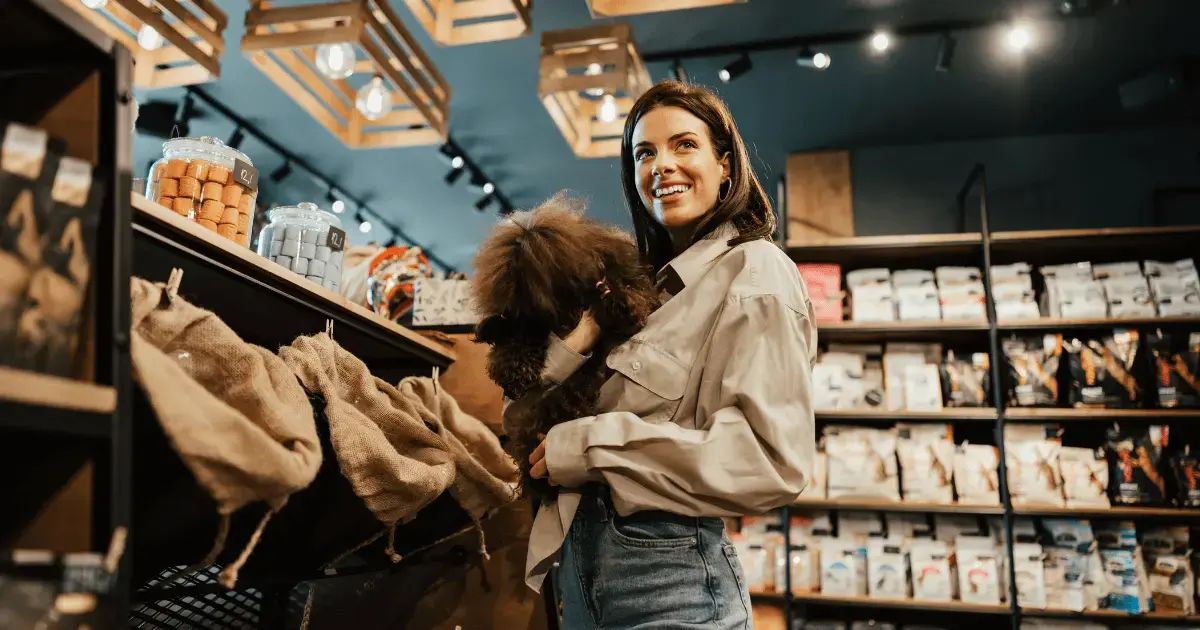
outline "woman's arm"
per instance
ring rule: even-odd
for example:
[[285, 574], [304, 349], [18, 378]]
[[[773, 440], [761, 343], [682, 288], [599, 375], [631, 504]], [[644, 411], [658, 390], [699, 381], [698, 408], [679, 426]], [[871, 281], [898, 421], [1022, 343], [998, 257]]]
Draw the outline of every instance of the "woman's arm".
[[601, 332], [590, 312], [584, 314], [578, 326], [563, 339], [551, 333], [541, 377], [541, 385], [518, 400], [505, 398], [502, 416], [502, 425], [505, 433], [511, 433], [510, 424], [523, 423], [523, 414], [527, 412], [531, 402], [535, 400], [547, 389], [562, 383], [590, 358], [590, 353]]
[[688, 429], [672, 423], [649, 424], [630, 412], [612, 412], [564, 423], [551, 430], [546, 441], [546, 461], [551, 479], [566, 487], [601, 478], [610, 486], [619, 505], [627, 510], [659, 509], [685, 515], [732, 515], [764, 512], [792, 501], [808, 483], [815, 452], [814, 417], [811, 402], [810, 346], [815, 342], [815, 330], [806, 313], [799, 313], [774, 294], [728, 299], [719, 315], [700, 393], [700, 408], [713, 408], [706, 418], [696, 418], [701, 429]]

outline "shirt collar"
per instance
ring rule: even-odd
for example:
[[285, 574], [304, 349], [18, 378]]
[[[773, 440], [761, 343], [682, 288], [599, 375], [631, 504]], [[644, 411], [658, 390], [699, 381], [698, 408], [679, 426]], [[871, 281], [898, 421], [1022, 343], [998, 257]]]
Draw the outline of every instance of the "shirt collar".
[[698, 280], [719, 257], [730, 249], [728, 241], [738, 235], [738, 230], [732, 222], [726, 222], [692, 245], [660, 270], [656, 279], [659, 288], [673, 296]]

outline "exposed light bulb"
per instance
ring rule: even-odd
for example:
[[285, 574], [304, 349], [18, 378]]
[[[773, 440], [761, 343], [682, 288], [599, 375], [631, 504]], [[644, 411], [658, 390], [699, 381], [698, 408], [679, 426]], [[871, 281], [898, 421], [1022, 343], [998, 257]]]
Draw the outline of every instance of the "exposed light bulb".
[[344, 211], [345, 205], [344, 201], [340, 200], [335, 200], [332, 204], [332, 209], [334, 213], [340, 213]]
[[487, 182], [482, 186], [482, 190], [485, 195], [491, 195], [495, 191], [495, 187], [493, 183]]
[[97, 10], [101, 9], [107, 5], [108, 0], [81, 0], [81, 3], [86, 7], [90, 9]]
[[831, 57], [825, 53], [816, 53], [813, 57], [813, 66], [818, 69], [825, 69], [829, 67], [831, 63]]
[[356, 107], [366, 119], [372, 121], [380, 119], [390, 111], [392, 106], [392, 94], [387, 88], [380, 76], [376, 76], [356, 93]]
[[148, 51], [153, 51], [159, 49], [163, 43], [163, 37], [153, 28], [149, 25], [143, 25], [137, 35], [137, 42], [142, 48]]
[[315, 55], [315, 64], [319, 72], [329, 79], [338, 80], [347, 78], [354, 74], [354, 68], [356, 60], [356, 55], [353, 46], [348, 43], [338, 43], [336, 44], [324, 44], [317, 47]]
[[1007, 45], [1016, 52], [1021, 52], [1029, 48], [1032, 41], [1032, 35], [1028, 26], [1024, 24], [1019, 23], [1011, 26], [1005, 37]]
[[451, 159], [451, 167], [454, 169], [461, 169], [464, 165], [464, 159], [460, 156], [456, 156]]
[[891, 40], [889, 35], [885, 32], [880, 31], [875, 33], [872, 37], [870, 42], [872, 47], [876, 52], [881, 53], [885, 52], [891, 47]]
[[[585, 71], [585, 75], [590, 76], [600, 76], [603, 72], [603, 66], [598, 63], [590, 63]], [[584, 91], [590, 96], [597, 97], [604, 95], [604, 88], [589, 88]]]
[[605, 94], [601, 103], [598, 108], [597, 114], [597, 118], [604, 123], [612, 123], [618, 118], [618, 107], [615, 97], [611, 94]]
[[365, 233], [369, 233], [372, 229], [372, 225], [368, 220], [363, 220], [360, 224], [359, 228], [360, 232]]

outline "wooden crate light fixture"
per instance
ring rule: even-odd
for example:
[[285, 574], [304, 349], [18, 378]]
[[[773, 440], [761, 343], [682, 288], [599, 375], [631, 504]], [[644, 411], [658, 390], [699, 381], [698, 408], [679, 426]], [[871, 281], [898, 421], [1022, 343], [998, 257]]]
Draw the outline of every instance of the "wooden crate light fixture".
[[598, 18], [622, 16], [724, 5], [744, 3], [748, 0], [588, 0], [589, 8], [594, 18]]
[[406, 0], [409, 9], [434, 40], [441, 45], [461, 45], [497, 41], [517, 38], [528, 34], [531, 29], [531, 0]]
[[542, 33], [539, 75], [539, 96], [551, 117], [577, 156], [588, 158], [618, 156], [625, 119], [637, 98], [651, 87], [651, 80], [634, 43], [630, 26], [624, 23]]
[[228, 22], [227, 15], [210, 0], [63, 0], [64, 5], [74, 11], [129, 50], [134, 61], [133, 84], [142, 88], [179, 87], [204, 83], [217, 79], [221, 73], [219, 59], [224, 49], [223, 34]]
[[[253, 1], [245, 19], [246, 29], [241, 48], [250, 61], [333, 134], [351, 148], [378, 148], [440, 144], [448, 137], [450, 87], [405, 27], [387, 0], [346, 0], [274, 8], [264, 1]], [[334, 78], [319, 68], [330, 52], [337, 52], [339, 62], [346, 70], [344, 77]], [[373, 84], [387, 89], [374, 99], [375, 110], [361, 107], [368, 86]]]

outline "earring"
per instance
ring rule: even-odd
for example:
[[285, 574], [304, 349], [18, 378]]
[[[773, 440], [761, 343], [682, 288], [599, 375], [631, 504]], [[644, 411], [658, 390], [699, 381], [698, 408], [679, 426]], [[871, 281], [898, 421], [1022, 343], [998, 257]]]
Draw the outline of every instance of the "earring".
[[722, 182], [722, 186], [724, 187], [724, 194], [720, 194], [720, 189], [719, 192], [719, 201], [724, 202], [728, 197], [730, 193], [732, 187], [731, 183], [731, 179], [727, 179]]
[[599, 290], [599, 289], [603, 289], [602, 298], [606, 297], [612, 292], [607, 286], [604, 280], [596, 282], [595, 288]]

